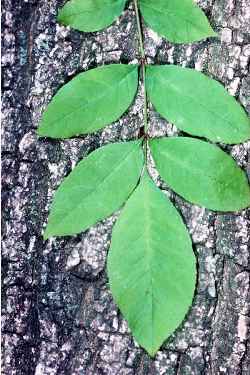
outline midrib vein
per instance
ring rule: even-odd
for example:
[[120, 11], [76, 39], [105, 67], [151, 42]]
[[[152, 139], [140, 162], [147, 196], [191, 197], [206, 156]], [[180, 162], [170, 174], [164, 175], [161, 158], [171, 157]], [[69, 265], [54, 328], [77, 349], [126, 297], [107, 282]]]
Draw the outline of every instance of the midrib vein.
[[151, 344], [153, 348], [153, 341], [154, 343], [153, 337], [154, 315], [153, 308], [154, 310], [154, 301], [153, 284], [152, 265], [153, 261], [152, 260], [153, 256], [152, 251], [152, 246], [150, 246], [151, 235], [152, 229], [151, 231], [151, 226], [150, 199], [150, 193], [147, 187], [146, 195], [146, 199], [144, 199], [145, 217], [147, 218], [146, 225], [146, 230], [147, 234], [146, 239], [147, 237], [145, 249], [146, 248], [147, 249], [148, 261], [148, 270], [149, 280], [150, 298], [151, 306], [150, 304], [151, 312], [151, 326], [150, 328]]

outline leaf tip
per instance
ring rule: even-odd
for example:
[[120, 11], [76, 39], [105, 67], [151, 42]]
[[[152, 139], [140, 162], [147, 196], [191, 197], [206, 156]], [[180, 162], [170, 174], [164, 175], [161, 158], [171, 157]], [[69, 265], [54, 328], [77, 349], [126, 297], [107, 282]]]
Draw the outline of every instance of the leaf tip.
[[40, 125], [38, 127], [36, 132], [39, 138], [45, 137], [50, 138], [59, 139], [61, 138], [60, 135], [56, 134], [54, 134], [53, 128], [49, 127], [45, 122], [41, 121]]
[[47, 226], [43, 234], [43, 240], [45, 241], [52, 237], [53, 236], [48, 229], [49, 229], [48, 226]]
[[38, 136], [40, 137], [44, 137], [48, 136], [48, 133], [45, 118], [46, 111], [45, 111], [42, 116], [38, 125], [37, 131], [36, 131]]
[[152, 359], [154, 359], [159, 349], [160, 348], [154, 349], [156, 348], [149, 348], [151, 349], [146, 349], [146, 350], [148, 354], [151, 358]]
[[42, 137], [46, 136], [45, 135], [43, 132], [42, 126], [40, 125], [37, 130], [36, 132], [39, 138]]
[[163, 344], [163, 342], [159, 343], [158, 341], [158, 343], [154, 342], [156, 343], [151, 343], [151, 345], [145, 346], [142, 345], [142, 346], [147, 353], [150, 357], [152, 359], [154, 359], [160, 349], [162, 344]]
[[56, 19], [59, 24], [63, 24], [65, 21], [63, 8], [60, 8], [58, 11], [58, 13]]
[[211, 33], [210, 31], [209, 37], [219, 38], [219, 33], [215, 32], [211, 27]]

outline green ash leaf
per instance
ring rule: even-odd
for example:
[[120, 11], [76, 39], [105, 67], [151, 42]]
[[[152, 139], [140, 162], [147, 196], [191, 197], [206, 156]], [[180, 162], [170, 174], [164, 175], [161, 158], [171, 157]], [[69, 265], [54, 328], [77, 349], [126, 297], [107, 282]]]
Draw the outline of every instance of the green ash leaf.
[[151, 101], [157, 111], [165, 118], [176, 125], [180, 129], [190, 134], [206, 138], [214, 142], [221, 142], [231, 144], [235, 144], [243, 142], [250, 139], [250, 121], [246, 113], [233, 96], [229, 95], [222, 85], [216, 81], [195, 70], [171, 65], [165, 66], [149, 66], [147, 69], [147, 90]]
[[227, 211], [235, 211], [243, 209], [250, 205], [250, 190], [247, 178], [244, 172], [239, 168], [234, 160], [217, 146], [195, 139], [183, 137], [174, 138], [161, 138], [150, 141], [150, 146], [158, 171], [166, 183], [176, 192], [190, 202], [200, 205], [212, 210]]
[[121, 14], [125, 6], [126, 0], [70, 0], [65, 4], [63, 8], [59, 10], [58, 17], [58, 22], [64, 25], [68, 25], [75, 29], [85, 32], [94, 32], [102, 29], [112, 24], [115, 19]]
[[112, 236], [111, 247], [108, 256], [108, 272], [110, 287], [115, 300], [126, 319], [133, 334], [138, 342], [153, 357], [162, 344], [182, 322], [192, 303], [196, 280], [196, 261], [192, 249], [191, 240], [179, 214], [169, 200], [153, 183], [147, 174], [145, 174], [136, 190], [129, 199], [115, 225]]
[[121, 207], [128, 198], [135, 187], [139, 179], [143, 164], [143, 152], [141, 146], [141, 141], [130, 141], [132, 142], [118, 143], [105, 146], [91, 153], [87, 158], [80, 162], [63, 182], [58, 189], [55, 194], [51, 208], [47, 227], [44, 236], [45, 239], [54, 236], [63, 236], [76, 234], [82, 232], [99, 221], [105, 218]]
[[66, 138], [96, 131], [113, 122], [119, 119], [132, 103], [138, 87], [138, 69], [137, 65], [112, 64], [89, 70], [89, 71], [79, 74], [67, 84], [63, 86], [53, 98], [42, 118], [38, 133], [41, 136], [45, 136], [53, 138]]
[[166, 38], [171, 42], [176, 43], [188, 43], [197, 41], [209, 37], [213, 37], [217, 35], [211, 27], [205, 15], [199, 7], [191, 0], [140, 0], [140, 7], [142, 15], [149, 27], [150, 27], [160, 35]]

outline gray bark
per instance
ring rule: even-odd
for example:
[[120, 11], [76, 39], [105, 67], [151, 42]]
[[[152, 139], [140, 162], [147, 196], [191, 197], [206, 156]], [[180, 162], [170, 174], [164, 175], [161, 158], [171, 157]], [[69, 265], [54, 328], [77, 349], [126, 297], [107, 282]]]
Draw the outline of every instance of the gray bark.
[[[192, 205], [171, 193], [172, 199], [181, 212], [191, 234], [198, 261], [199, 276], [195, 301], [185, 322], [165, 344], [153, 360], [134, 342], [122, 317], [114, 303], [107, 284], [105, 261], [115, 215], [78, 236], [43, 241], [41, 234], [47, 219], [49, 205], [54, 191], [62, 179], [76, 163], [94, 149], [111, 142], [132, 139], [137, 136], [142, 119], [142, 98], [140, 92], [134, 104], [120, 120], [101, 131], [81, 138], [60, 141], [38, 138], [36, 132], [40, 117], [54, 93], [76, 73], [104, 63], [134, 61], [138, 57], [136, 26], [132, 5], [127, 6], [121, 18], [106, 30], [93, 34], [80, 33], [56, 24], [56, 12], [62, 1], [52, 0], [3, 0], [3, 126], [3, 250], [2, 255], [3, 277], [3, 375], [59, 374], [90, 375], [95, 374], [144, 375], [148, 374], [185, 375], [246, 375], [250, 373], [249, 322], [249, 211], [221, 215]], [[199, 69], [222, 82], [250, 112], [250, 84], [248, 70], [250, 51], [250, 6], [248, 0], [202, 0], [198, 3], [203, 7], [221, 38], [188, 45], [172, 45], [148, 30], [146, 34], [146, 52], [150, 62], [179, 64]], [[151, 136], [178, 134], [178, 130], [150, 109]], [[250, 143], [232, 147], [224, 147], [249, 174], [250, 167], [248, 162]], [[157, 184], [163, 189], [167, 188], [156, 175]]]

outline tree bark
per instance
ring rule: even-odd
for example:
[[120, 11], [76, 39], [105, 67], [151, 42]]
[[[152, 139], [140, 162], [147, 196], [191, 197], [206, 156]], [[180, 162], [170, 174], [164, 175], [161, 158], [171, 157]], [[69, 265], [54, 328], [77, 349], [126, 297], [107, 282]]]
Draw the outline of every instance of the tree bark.
[[[138, 136], [142, 120], [143, 99], [140, 91], [135, 103], [119, 121], [94, 134], [69, 140], [59, 141], [36, 137], [36, 131], [41, 115], [53, 95], [68, 80], [81, 71], [112, 62], [135, 62], [138, 55], [136, 25], [132, 4], [128, 4], [122, 16], [109, 28], [97, 33], [81, 33], [56, 24], [56, 14], [63, 1], [53, 0], [3, 0], [3, 124], [4, 128], [2, 169], [3, 181], [3, 249], [2, 254], [3, 288], [3, 375], [85, 374], [134, 375], [158, 374], [175, 375], [248, 375], [250, 370], [249, 341], [249, 277], [250, 267], [249, 244], [249, 211], [226, 214], [215, 213], [190, 204], [171, 193], [171, 198], [182, 214], [191, 234], [198, 263], [199, 276], [195, 300], [185, 322], [163, 346], [155, 359], [151, 359], [134, 341], [129, 332], [126, 324], [114, 303], [108, 287], [105, 262], [115, 215], [78, 236], [43, 241], [42, 232], [47, 219], [49, 206], [55, 189], [78, 161], [95, 149], [110, 142], [133, 139]], [[250, 6], [248, 0], [200, 0], [199, 4], [205, 11], [220, 37], [188, 45], [172, 45], [146, 28], [146, 53], [149, 63], [172, 63], [199, 69], [223, 83], [250, 113], [250, 83], [248, 69], [250, 50]], [[150, 136], [179, 134], [178, 130], [150, 109]], [[250, 175], [249, 157], [250, 143], [229, 147], [223, 146]], [[157, 176], [158, 185], [163, 189], [167, 188]]]

